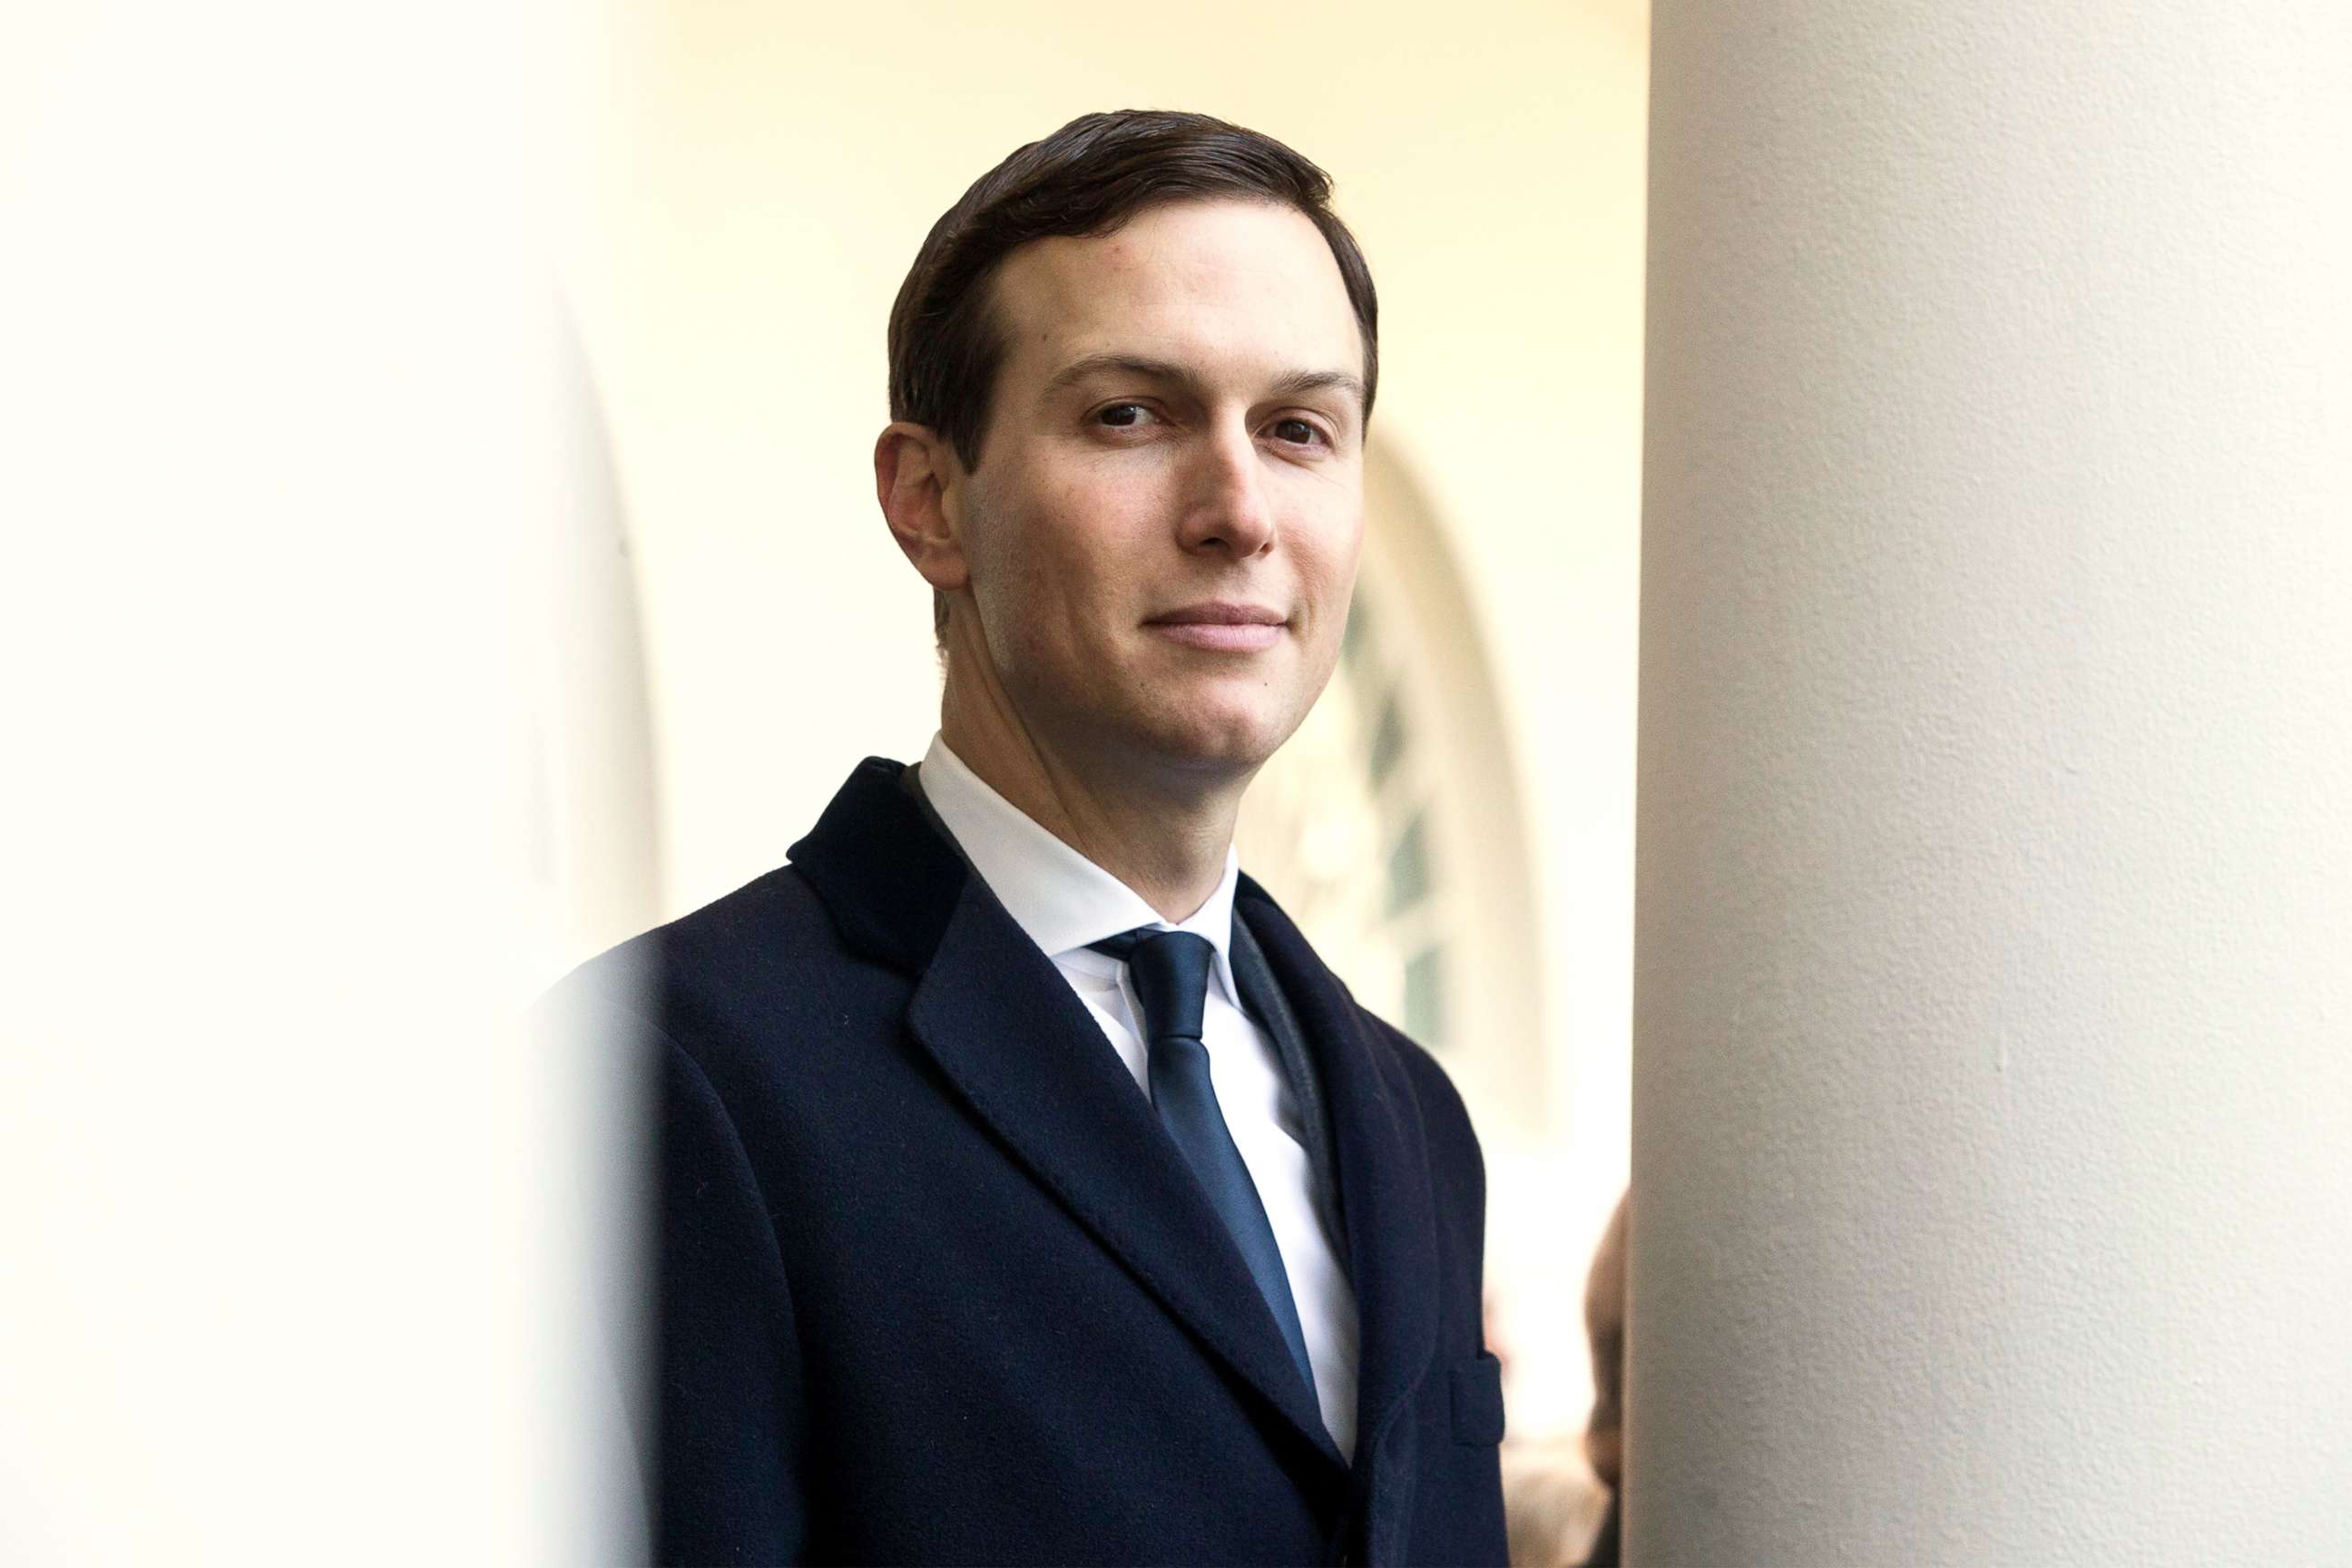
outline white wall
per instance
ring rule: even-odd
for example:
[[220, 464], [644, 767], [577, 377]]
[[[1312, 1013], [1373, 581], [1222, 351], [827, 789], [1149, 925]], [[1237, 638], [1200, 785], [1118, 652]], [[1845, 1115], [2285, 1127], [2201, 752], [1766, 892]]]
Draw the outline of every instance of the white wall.
[[1505, 1334], [1523, 1353], [1517, 1416], [1523, 1431], [1580, 1421], [1585, 1373], [1578, 1307], [1584, 1261], [1624, 1175], [1630, 951], [1645, 16], [1617, 4], [1513, 4], [1434, 21], [1424, 6], [1192, 5], [1172, 13], [1018, 2], [988, 6], [636, 5], [625, 8], [600, 90], [602, 184], [569, 248], [568, 278], [610, 419], [639, 563], [660, 764], [667, 908], [682, 912], [780, 863], [858, 755], [919, 752], [937, 701], [927, 592], [890, 545], [872, 501], [868, 450], [885, 414], [883, 329], [896, 288], [930, 222], [997, 158], [1087, 110], [1131, 106], [1197, 108], [1280, 135], [1328, 167], [1382, 290], [1382, 386], [1375, 424], [1445, 522], [1497, 668], [1537, 847], [1553, 1137], [1489, 1139]]

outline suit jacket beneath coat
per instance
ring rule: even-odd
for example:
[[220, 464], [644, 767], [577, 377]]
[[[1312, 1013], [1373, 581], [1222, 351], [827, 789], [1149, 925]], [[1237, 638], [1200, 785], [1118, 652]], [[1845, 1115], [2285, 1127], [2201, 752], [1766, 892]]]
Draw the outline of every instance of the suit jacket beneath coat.
[[901, 764], [870, 758], [851, 777], [784, 868], [584, 965], [557, 989], [554, 1006], [645, 1042], [658, 1060], [655, 1436], [650, 1475], [656, 1560], [687, 1563], [1503, 1563], [1500, 1370], [1480, 1339], [1484, 1169], [1461, 1100], [1428, 1055], [1358, 1006], [1264, 891], [1244, 876], [1234, 903], [1308, 1040], [1324, 1093], [1342, 1238], [1360, 1317], [1360, 1436], [1352, 1467], [1339, 1455], [1240, 1256], [1151, 1108], [1072, 991], [903, 787]]

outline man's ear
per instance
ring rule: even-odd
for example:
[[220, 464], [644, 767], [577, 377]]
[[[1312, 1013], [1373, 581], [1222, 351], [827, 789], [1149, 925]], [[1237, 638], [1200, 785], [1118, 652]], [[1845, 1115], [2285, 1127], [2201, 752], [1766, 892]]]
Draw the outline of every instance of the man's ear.
[[910, 422], [898, 421], [887, 426], [877, 439], [874, 458], [877, 500], [895, 541], [916, 569], [934, 589], [951, 593], [968, 586], [970, 573], [960, 536], [961, 467], [950, 444], [936, 431]]

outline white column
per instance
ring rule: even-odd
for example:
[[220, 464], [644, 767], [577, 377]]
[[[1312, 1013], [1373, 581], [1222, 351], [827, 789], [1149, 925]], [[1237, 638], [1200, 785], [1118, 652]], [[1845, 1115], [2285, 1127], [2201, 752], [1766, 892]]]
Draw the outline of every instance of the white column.
[[107, 0], [77, 6], [0, 8], [0, 1564], [576, 1564], [644, 1558], [619, 1355], [645, 1275], [633, 1255], [634, 1085], [613, 1060], [517, 1041], [513, 1015], [590, 941], [653, 915], [650, 783], [617, 507], [582, 369], [565, 351], [539, 216], [562, 164], [534, 142], [562, 139], [552, 63], [572, 58], [594, 16], [464, 0], [370, 8], [256, 0], [195, 6]]
[[2336, 1], [1660, 3], [1655, 10], [1634, 1093], [1629, 1561], [1675, 1564], [2352, 1562], [2352, 9]]

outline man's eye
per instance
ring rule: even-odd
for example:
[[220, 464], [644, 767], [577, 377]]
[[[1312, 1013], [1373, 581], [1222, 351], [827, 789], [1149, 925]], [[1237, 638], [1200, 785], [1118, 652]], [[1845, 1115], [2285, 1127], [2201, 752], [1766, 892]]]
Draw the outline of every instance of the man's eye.
[[1139, 404], [1123, 403], [1109, 405], [1098, 411], [1096, 416], [1098, 423], [1108, 427], [1122, 428], [1131, 427], [1140, 423], [1149, 414]]
[[1323, 437], [1319, 428], [1307, 420], [1296, 418], [1286, 418], [1276, 421], [1270, 428], [1276, 439], [1292, 444], [1307, 445], [1318, 442]]

